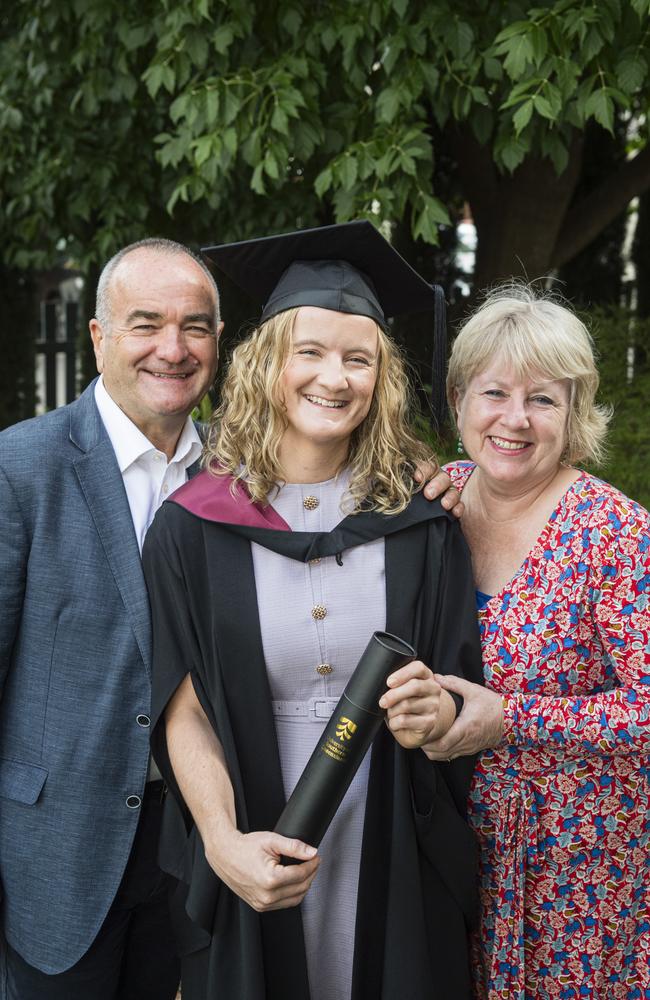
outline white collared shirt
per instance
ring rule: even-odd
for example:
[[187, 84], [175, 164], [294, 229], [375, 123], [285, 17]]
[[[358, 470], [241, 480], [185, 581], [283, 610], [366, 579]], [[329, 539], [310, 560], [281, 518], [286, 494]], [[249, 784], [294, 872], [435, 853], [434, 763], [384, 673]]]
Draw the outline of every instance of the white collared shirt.
[[203, 447], [197, 431], [189, 415], [181, 432], [174, 455], [169, 463], [165, 454], [157, 449], [111, 398], [100, 376], [95, 387], [95, 400], [103, 423], [115, 453], [126, 491], [139, 548], [141, 553], [145, 535], [152, 522], [156, 512], [164, 500], [187, 480], [187, 470], [200, 456]]

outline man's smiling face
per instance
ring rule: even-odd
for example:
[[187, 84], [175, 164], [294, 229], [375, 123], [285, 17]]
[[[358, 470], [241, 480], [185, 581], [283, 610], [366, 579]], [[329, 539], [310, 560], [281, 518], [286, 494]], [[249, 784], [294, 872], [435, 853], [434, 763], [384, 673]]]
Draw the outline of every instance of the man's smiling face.
[[142, 247], [131, 252], [119, 262], [110, 282], [110, 328], [105, 331], [95, 319], [90, 324], [98, 370], [103, 374], [105, 386], [111, 397], [146, 436], [153, 440], [178, 422], [179, 427], [213, 381], [217, 360], [217, 346], [221, 325], [216, 323], [217, 307], [214, 290], [202, 268], [188, 255], [167, 253]]

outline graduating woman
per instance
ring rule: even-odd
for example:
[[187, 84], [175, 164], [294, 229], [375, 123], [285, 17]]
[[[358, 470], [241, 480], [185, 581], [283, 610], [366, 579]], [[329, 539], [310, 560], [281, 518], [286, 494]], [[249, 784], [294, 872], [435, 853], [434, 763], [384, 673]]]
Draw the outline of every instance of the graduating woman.
[[[432, 763], [419, 748], [448, 732], [461, 703], [436, 683], [431, 670], [480, 682], [481, 666], [470, 563], [459, 527], [437, 501], [426, 501], [413, 480], [415, 467], [432, 456], [407, 427], [407, 383], [401, 358], [386, 332], [386, 314], [434, 307], [435, 294], [369, 223], [352, 223], [209, 250], [214, 262], [245, 289], [267, 299], [259, 326], [235, 350], [207, 447], [204, 470], [164, 504], [146, 538], [144, 565], [152, 603], [154, 642], [153, 746], [155, 756], [185, 821], [181, 828], [170, 825], [162, 846], [163, 865], [179, 875], [185, 920], [183, 1000], [226, 997], [241, 1000], [462, 1000], [470, 994], [466, 933], [476, 902], [474, 843], [464, 813], [473, 761]], [[387, 720], [355, 777], [319, 849], [271, 832], [373, 631], [386, 629], [413, 645], [421, 658], [394, 672], [380, 703]]]

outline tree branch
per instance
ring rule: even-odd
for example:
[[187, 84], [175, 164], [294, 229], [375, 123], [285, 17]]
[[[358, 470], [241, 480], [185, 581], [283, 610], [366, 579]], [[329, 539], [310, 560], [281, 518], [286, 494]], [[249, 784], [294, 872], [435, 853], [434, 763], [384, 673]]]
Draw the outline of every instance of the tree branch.
[[650, 188], [650, 144], [635, 157], [627, 161], [604, 179], [605, 180], [568, 211], [551, 257], [551, 267], [557, 268], [573, 258], [583, 249], [611, 222], [624, 210], [632, 199]]

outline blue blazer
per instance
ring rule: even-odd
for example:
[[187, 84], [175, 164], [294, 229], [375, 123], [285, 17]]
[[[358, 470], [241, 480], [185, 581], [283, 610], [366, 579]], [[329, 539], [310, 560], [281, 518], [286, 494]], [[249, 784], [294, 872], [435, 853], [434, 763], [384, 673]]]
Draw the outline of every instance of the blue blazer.
[[115, 896], [126, 865], [141, 810], [131, 797], [142, 795], [148, 770], [151, 648], [150, 611], [130, 509], [115, 455], [94, 402], [94, 382], [76, 402], [0, 433], [0, 884], [6, 940], [31, 964], [49, 974], [67, 970], [86, 952], [96, 935]]

